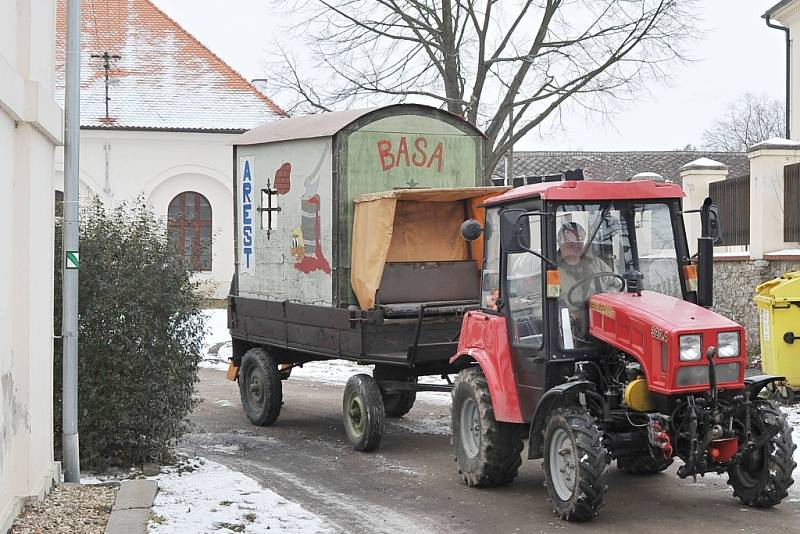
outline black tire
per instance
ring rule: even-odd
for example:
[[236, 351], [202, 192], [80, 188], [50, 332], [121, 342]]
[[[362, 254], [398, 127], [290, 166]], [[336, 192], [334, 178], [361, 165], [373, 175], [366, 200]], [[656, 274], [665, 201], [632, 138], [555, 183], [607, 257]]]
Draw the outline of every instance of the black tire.
[[346, 384], [343, 397], [343, 420], [348, 439], [355, 450], [366, 452], [376, 449], [380, 444], [384, 428], [384, 408], [380, 390], [377, 381], [371, 376], [364, 374], [358, 374], [351, 377]]
[[740, 462], [728, 468], [728, 484], [733, 487], [735, 497], [739, 498], [744, 505], [761, 508], [774, 506], [788, 496], [788, 489], [794, 482], [792, 473], [797, 464], [793, 461], [793, 453], [796, 447], [792, 439], [792, 431], [784, 415], [773, 402], [759, 401], [751, 409], [751, 426], [753, 440], [778, 426], [778, 432], [763, 446], [745, 455]]
[[658, 460], [649, 455], [640, 455], [642, 456], [623, 457], [617, 459], [617, 468], [629, 474], [636, 475], [651, 475], [659, 473], [665, 470], [672, 465], [674, 461], [672, 458], [668, 459], [662, 459]]
[[[404, 416], [412, 409], [416, 398], [416, 391], [404, 391], [388, 393], [381, 391], [384, 406], [384, 410], [386, 417], [397, 418]], [[413, 383], [417, 383], [417, 377], [408, 375], [408, 373], [401, 369], [394, 369], [387, 366], [376, 365], [372, 375], [378, 381], [382, 380], [403, 381]]]
[[275, 361], [266, 351], [260, 348], [254, 348], [247, 351], [242, 359], [239, 374], [239, 383], [240, 395], [245, 414], [254, 425], [261, 426], [268, 426], [273, 424], [279, 416], [282, 404], [282, 385]]
[[559, 518], [571, 521], [587, 521], [595, 517], [602, 506], [607, 487], [605, 480], [605, 469], [610, 460], [608, 454], [602, 443], [602, 433], [598, 430], [595, 418], [583, 408], [575, 407], [557, 408], [550, 414], [545, 431], [543, 466], [547, 488], [555, 513]]
[[457, 375], [452, 393], [451, 426], [455, 457], [459, 467], [459, 472], [467, 485], [477, 487], [486, 487], [510, 484], [516, 476], [522, 461], [523, 437], [524, 425], [496, 421], [487, 383], [482, 371], [479, 367], [471, 367], [463, 370]]

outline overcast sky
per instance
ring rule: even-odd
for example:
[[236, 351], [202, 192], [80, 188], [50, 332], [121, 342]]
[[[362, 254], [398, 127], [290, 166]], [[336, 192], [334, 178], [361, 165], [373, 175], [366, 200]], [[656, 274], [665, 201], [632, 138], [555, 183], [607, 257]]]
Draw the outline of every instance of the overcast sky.
[[[640, 101], [629, 104], [626, 110], [611, 118], [586, 119], [576, 115], [565, 118], [564, 131], [531, 134], [517, 146], [517, 150], [670, 150], [702, 142], [702, 131], [724, 110], [726, 103], [747, 91], [784, 98], [784, 33], [767, 27], [761, 16], [777, 0], [705, 0], [698, 16], [705, 31], [692, 53], [697, 60], [687, 65], [676, 65], [673, 79], [668, 87], [655, 81]], [[284, 30], [270, 11], [266, 0], [152, 0], [162, 9], [224, 60], [249, 79], [263, 76], [263, 66], [270, 54], [270, 44], [276, 40], [291, 45], [296, 38]]]

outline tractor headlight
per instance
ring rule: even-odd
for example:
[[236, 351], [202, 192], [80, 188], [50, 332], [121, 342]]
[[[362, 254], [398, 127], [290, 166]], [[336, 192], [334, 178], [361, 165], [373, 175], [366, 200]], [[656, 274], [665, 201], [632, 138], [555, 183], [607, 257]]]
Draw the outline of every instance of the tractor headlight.
[[717, 349], [719, 357], [723, 358], [727, 358], [739, 356], [740, 352], [739, 339], [739, 332], [720, 332], [717, 336]]
[[701, 337], [698, 333], [694, 335], [684, 335], [679, 337], [680, 353], [680, 361], [695, 361], [701, 359]]

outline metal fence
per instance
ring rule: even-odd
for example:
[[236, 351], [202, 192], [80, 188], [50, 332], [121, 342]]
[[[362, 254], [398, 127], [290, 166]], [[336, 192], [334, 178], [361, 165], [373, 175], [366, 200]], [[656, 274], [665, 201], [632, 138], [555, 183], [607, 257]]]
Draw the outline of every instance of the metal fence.
[[744, 176], [716, 182], [709, 183], [709, 194], [715, 204], [719, 207], [723, 240], [722, 245], [728, 246], [739, 245], [749, 245], [750, 241], [750, 176]]
[[784, 221], [784, 242], [800, 242], [800, 164], [792, 164], [784, 167], [784, 211], [783, 215]]

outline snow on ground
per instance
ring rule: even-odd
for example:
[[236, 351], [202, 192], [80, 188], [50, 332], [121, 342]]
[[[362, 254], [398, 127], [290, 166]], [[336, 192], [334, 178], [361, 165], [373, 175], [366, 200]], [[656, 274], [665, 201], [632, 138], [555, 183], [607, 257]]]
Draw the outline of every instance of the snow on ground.
[[206, 334], [203, 346], [203, 358], [200, 365], [201, 367], [214, 369], [224, 371], [228, 369], [228, 360], [232, 354], [232, 347], [230, 335], [227, 325], [227, 309], [206, 309], [202, 311], [207, 317]]
[[[223, 309], [207, 309], [203, 311], [208, 317], [206, 335], [203, 346], [203, 359], [201, 363], [201, 367], [219, 370], [228, 370], [228, 359], [232, 354], [231, 340], [227, 325], [227, 311]], [[311, 381], [328, 384], [344, 385], [350, 377], [356, 374], [363, 373], [371, 375], [373, 366], [367, 365], [359, 365], [355, 362], [344, 360], [328, 360], [322, 361], [309, 362], [300, 367], [291, 370], [291, 379]], [[446, 392], [421, 392], [417, 394], [417, 399], [426, 403], [445, 406], [450, 404], [450, 394]], [[446, 381], [436, 376], [429, 376], [420, 378], [420, 383], [435, 384], [446, 384]]]
[[210, 533], [221, 534], [235, 532], [326, 533], [335, 532], [321, 518], [270, 490], [262, 487], [253, 479], [217, 463], [201, 458], [193, 458], [177, 466], [166, 468], [160, 475], [151, 478], [158, 481], [159, 490], [155, 500], [148, 529], [148, 533]]
[[791, 502], [800, 502], [800, 404], [788, 407], [781, 407], [782, 411], [787, 414], [788, 421], [793, 430], [793, 439], [794, 443], [797, 447], [794, 452], [794, 460], [797, 464], [793, 474], [795, 482], [789, 489]]

